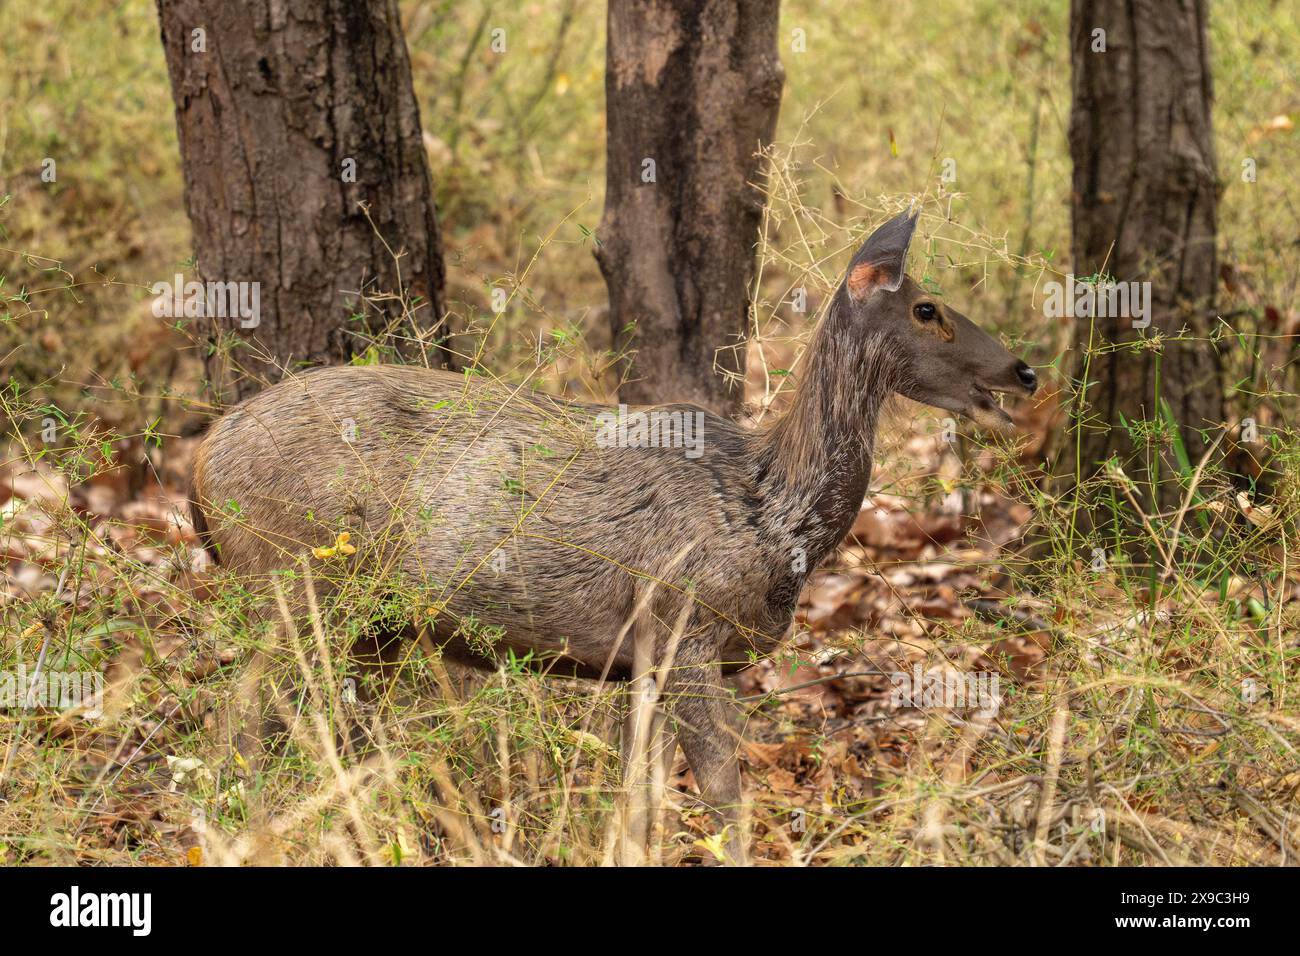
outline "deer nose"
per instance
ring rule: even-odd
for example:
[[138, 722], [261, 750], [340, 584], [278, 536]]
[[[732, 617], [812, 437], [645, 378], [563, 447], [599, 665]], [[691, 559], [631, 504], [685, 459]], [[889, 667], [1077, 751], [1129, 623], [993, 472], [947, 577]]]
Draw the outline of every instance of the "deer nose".
[[1038, 383], [1037, 376], [1034, 370], [1024, 362], [1020, 361], [1016, 366], [1016, 374], [1020, 382], [1027, 392], [1032, 395], [1036, 389]]

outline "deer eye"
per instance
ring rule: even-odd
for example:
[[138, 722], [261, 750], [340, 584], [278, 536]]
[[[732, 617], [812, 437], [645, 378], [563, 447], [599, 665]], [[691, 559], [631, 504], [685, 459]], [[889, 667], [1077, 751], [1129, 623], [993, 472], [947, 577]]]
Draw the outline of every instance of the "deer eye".
[[939, 318], [939, 314], [933, 303], [923, 302], [914, 306], [914, 314], [918, 320], [925, 322], [935, 321]]

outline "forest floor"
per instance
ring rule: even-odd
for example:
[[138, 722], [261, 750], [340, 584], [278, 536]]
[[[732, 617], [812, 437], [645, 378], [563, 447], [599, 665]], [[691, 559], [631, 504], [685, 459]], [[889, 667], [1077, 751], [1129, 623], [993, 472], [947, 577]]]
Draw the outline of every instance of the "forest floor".
[[[800, 601], [795, 638], [786, 652], [739, 675], [735, 686], [749, 715], [742, 752], [757, 863], [1271, 864], [1294, 861], [1299, 724], [1284, 706], [1296, 654], [1297, 581], [1291, 575], [1269, 612], [1287, 620], [1282, 685], [1261, 676], [1264, 694], [1245, 697], [1191, 661], [1226, 635], [1203, 633], [1168, 655], [1168, 610], [1144, 618], [1104, 583], [1035, 596], [1013, 583], [999, 556], [1029, 516], [1029, 507], [986, 486], [918, 503], [902, 493], [871, 497], [833, 564], [817, 571]], [[6, 713], [0, 738], [6, 750], [0, 784], [0, 863], [600, 863], [613, 859], [620, 803], [614, 730], [621, 697], [593, 683], [541, 679], [525, 672], [461, 673], [420, 650], [408, 660], [403, 694], [368, 716], [380, 745], [370, 752], [341, 752], [334, 733], [345, 716], [326, 701], [303, 701], [293, 746], [270, 767], [252, 768], [230, 746], [225, 709], [257, 678], [249, 648], [223, 621], [233, 607], [188, 524], [184, 487], [192, 439], [176, 439], [141, 482], [126, 468], [109, 468], [75, 487], [48, 465], [6, 465], [1, 486], [6, 622], [20, 621], [15, 668], [103, 672], [102, 714], [47, 705]], [[710, 862], [721, 852], [712, 821], [693, 802], [694, 783], [679, 753], [669, 779], [650, 859], [666, 864]], [[937, 438], [903, 430], [875, 487], [903, 489], [917, 476], [943, 476], [950, 453]], [[1271, 639], [1267, 625], [1231, 634], [1237, 656]], [[908, 701], [898, 687], [924, 673], [939, 697]], [[1269, 594], [1237, 581], [1224, 604], [1240, 609]], [[1016, 410], [1023, 430], [1045, 430], [1040, 411]], [[347, 637], [327, 623], [321, 631], [332, 654]]]

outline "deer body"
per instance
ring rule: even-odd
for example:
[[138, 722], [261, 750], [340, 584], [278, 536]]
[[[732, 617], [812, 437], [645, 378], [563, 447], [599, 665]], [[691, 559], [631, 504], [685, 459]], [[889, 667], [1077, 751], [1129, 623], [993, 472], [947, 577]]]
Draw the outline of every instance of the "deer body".
[[876, 231], [859, 252], [808, 348], [790, 410], [772, 426], [756, 432], [685, 405], [634, 410], [702, 415], [702, 446], [696, 458], [680, 447], [627, 447], [602, 441], [600, 419], [609, 409], [536, 394], [471, 376], [403, 367], [351, 367], [313, 371], [264, 391], [217, 421], [197, 452], [194, 469], [195, 525], [204, 525], [223, 565], [252, 579], [287, 566], [348, 530], [358, 551], [347, 559], [398, 578], [430, 608], [434, 640], [451, 659], [489, 667], [506, 651], [539, 653], [560, 673], [635, 677], [637, 634], [648, 638], [663, 665], [681, 742], [705, 799], [736, 821], [740, 795], [736, 742], [720, 676], [774, 650], [787, 633], [805, 576], [837, 546], [858, 512], [870, 479], [872, 445], [880, 407], [894, 391], [1000, 426], [1005, 420], [990, 393], [1032, 387], [1032, 373], [964, 317], [940, 305], [903, 274], [903, 259], [916, 220], [902, 215]]
[[[861, 499], [867, 473], [844, 495], [835, 525], [809, 538], [803, 529], [824, 525], [810, 510], [823, 502], [790, 497], [777, 475], [762, 468], [763, 439], [724, 419], [706, 414], [703, 431], [705, 455], [691, 459], [678, 447], [600, 447], [596, 406], [525, 393], [475, 377], [417, 368], [380, 366], [321, 369], [283, 383], [240, 405], [214, 426], [195, 458], [195, 488], [222, 565], [252, 579], [289, 566], [312, 547], [327, 546], [345, 529], [358, 550], [350, 561], [397, 572], [421, 593], [458, 660], [496, 666], [452, 636], [457, 623], [473, 616], [485, 630], [504, 629], [496, 650], [536, 651], [584, 673], [600, 673], [641, 592], [652, 585], [663, 592], [657, 604], [669, 605], [688, 593], [734, 627], [726, 661], [735, 665], [771, 650], [786, 632], [806, 572], [837, 542]], [[627, 677], [633, 660], [631, 640], [614, 654], [611, 677]]]

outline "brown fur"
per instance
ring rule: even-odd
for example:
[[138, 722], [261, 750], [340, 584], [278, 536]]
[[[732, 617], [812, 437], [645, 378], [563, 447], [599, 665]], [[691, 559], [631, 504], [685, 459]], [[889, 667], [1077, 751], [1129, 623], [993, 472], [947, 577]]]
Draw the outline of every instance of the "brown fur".
[[872, 287], [881, 283], [883, 277], [877, 267], [871, 263], [865, 262], [852, 267], [847, 278], [847, 287], [851, 296], [856, 299], [861, 299]]

